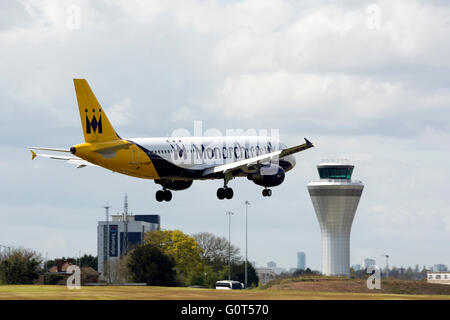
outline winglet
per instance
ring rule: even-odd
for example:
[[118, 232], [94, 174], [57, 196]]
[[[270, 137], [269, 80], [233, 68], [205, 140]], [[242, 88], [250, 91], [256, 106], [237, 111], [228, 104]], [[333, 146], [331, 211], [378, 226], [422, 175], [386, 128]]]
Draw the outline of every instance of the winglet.
[[34, 160], [36, 158], [37, 154], [32, 150], [30, 150], [32, 154], [32, 160]]
[[308, 147], [313, 147], [314, 146], [308, 139], [304, 138], [305, 141]]

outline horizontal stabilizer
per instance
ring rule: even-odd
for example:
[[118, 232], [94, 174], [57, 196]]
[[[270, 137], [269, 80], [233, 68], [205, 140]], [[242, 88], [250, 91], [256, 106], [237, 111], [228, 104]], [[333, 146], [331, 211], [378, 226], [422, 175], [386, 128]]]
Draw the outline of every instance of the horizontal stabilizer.
[[63, 160], [67, 162], [68, 163], [73, 164], [77, 166], [77, 168], [82, 168], [86, 166], [98, 166], [85, 160], [81, 159], [77, 157], [70, 157], [53, 155], [45, 154], [40, 154], [36, 153], [32, 150], [30, 150], [32, 154], [32, 160], [33, 160], [37, 157], [41, 157], [58, 160]]
[[61, 152], [65, 152], [70, 153], [71, 151], [67, 149], [50, 148], [36, 147], [28, 147], [28, 149], [37, 150], [50, 151]]

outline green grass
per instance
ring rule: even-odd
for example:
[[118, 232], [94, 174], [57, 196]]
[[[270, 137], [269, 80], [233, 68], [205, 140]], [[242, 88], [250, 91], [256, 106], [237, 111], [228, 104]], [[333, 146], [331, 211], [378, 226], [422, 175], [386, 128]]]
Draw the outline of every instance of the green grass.
[[318, 276], [301, 276], [290, 278], [278, 279], [270, 282], [261, 288], [269, 291], [274, 290], [308, 291], [321, 292], [355, 293], [396, 294], [419, 295], [437, 295], [450, 296], [450, 285], [428, 283], [426, 280], [413, 280], [381, 279], [381, 290], [371, 290], [367, 288], [366, 279], [351, 279], [344, 277]]
[[275, 286], [281, 285], [285, 285], [290, 283], [301, 282], [312, 282], [327, 281], [331, 280], [346, 281], [353, 281], [353, 279], [349, 279], [348, 277], [338, 276], [327, 276], [305, 275], [300, 275], [302, 276], [284, 278], [280, 278], [275, 280], [273, 280], [266, 284], [261, 287], [263, 289], [268, 289]]
[[220, 300], [224, 299], [235, 300], [262, 300], [266, 299], [275, 300], [326, 300], [330, 299], [335, 300], [382, 300], [386, 299], [393, 300], [398, 299], [402, 300], [407, 299], [446, 299], [450, 300], [450, 295], [415, 295], [372, 293], [317, 292], [293, 290], [260, 290], [262, 289], [229, 291], [223, 290], [163, 287], [117, 286], [87, 287], [83, 287], [79, 290], [69, 290], [65, 286], [39, 285], [4, 285], [0, 287], [0, 300], [36, 299], [51, 300], [81, 300], [86, 299], [93, 300], [110, 300], [133, 299], [140, 300], [144, 299], [153, 300]]

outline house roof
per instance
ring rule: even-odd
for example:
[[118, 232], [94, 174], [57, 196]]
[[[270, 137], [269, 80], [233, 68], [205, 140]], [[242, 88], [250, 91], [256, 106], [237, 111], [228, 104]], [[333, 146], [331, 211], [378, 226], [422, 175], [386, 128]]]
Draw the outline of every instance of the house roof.
[[[94, 276], [98, 276], [99, 274], [96, 270], [91, 267], [81, 267], [81, 273], [84, 275]], [[61, 272], [66, 273], [69, 266], [73, 265], [73, 264], [66, 262], [62, 265], [61, 270]], [[48, 272], [53, 273], [59, 272], [56, 265], [49, 268]]]

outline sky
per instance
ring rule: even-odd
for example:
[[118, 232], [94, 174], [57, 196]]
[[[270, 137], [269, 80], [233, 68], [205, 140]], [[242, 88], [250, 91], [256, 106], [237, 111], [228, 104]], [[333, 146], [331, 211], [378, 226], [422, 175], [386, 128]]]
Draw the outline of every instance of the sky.
[[[320, 228], [305, 184], [318, 178], [316, 165], [326, 158], [347, 158], [356, 166], [352, 178], [362, 181], [365, 186], [353, 224], [351, 236], [351, 264], [360, 264], [364, 258], [373, 258], [384, 267], [383, 254], [390, 254], [389, 265], [401, 266], [450, 264], [450, 59], [450, 4], [446, 1], [314, 1], [280, 0], [210, 1], [196, 0], [174, 1], [81, 1], [20, 0], [0, 2], [0, 133], [3, 137], [0, 142], [0, 245], [31, 248], [50, 258], [88, 253], [97, 255], [97, 222], [104, 219], [104, 204], [109, 203], [112, 213], [122, 212], [124, 194], [128, 194], [130, 211], [135, 214], [160, 214], [163, 229], [179, 229], [186, 233], [209, 232], [228, 238], [228, 211], [234, 212], [231, 222], [231, 242], [245, 252], [245, 201], [249, 200], [248, 257], [260, 267], [273, 260], [282, 268], [296, 267], [296, 252], [304, 250], [308, 267], [321, 270], [321, 245]], [[223, 185], [221, 180], [195, 182], [188, 190], [173, 192], [172, 202], [155, 202], [154, 193], [160, 188], [153, 181], [133, 178], [94, 167], [78, 169], [66, 163], [42, 158], [32, 161], [28, 146], [67, 148], [84, 141], [72, 78], [86, 78], [119, 135], [123, 137], [167, 137], [180, 130], [194, 133], [194, 121], [201, 121], [204, 133], [232, 130], [279, 130], [281, 140], [288, 145], [301, 144], [306, 136], [316, 146], [296, 155], [297, 164], [281, 186], [273, 188], [272, 198], [262, 197], [261, 188], [243, 177], [229, 182], [235, 193], [233, 200], [218, 201], [215, 190]]]

